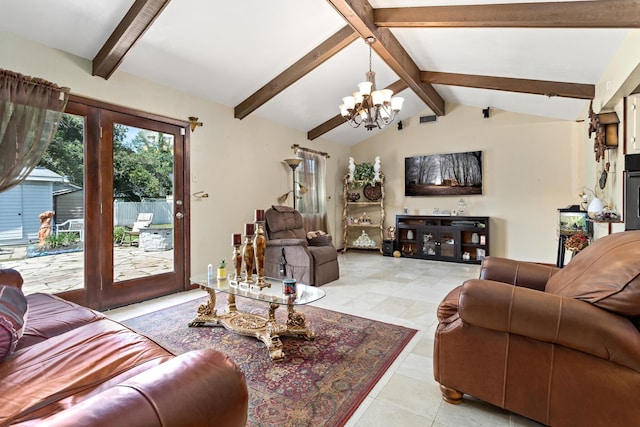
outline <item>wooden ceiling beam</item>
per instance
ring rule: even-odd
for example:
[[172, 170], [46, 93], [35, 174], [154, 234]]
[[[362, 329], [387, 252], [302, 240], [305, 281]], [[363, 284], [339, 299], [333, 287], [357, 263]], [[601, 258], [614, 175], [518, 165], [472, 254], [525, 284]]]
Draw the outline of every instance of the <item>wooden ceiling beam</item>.
[[145, 32], [149, 29], [151, 25], [171, 0], [136, 0], [108, 39], [93, 60], [92, 69], [92, 75], [99, 76], [108, 79], [121, 63], [125, 56]]
[[[307, 132], [307, 136], [308, 140], [312, 140], [317, 138], [335, 128], [345, 123], [345, 119], [339, 114], [326, 121], [315, 128]], [[402, 80], [398, 80], [385, 88], [392, 90], [395, 95], [402, 91], [408, 88], [407, 83]]]
[[311, 71], [323, 63], [346, 47], [360, 37], [351, 27], [347, 25], [326, 40], [260, 89], [239, 104], [234, 109], [234, 117], [240, 119], [244, 118]]
[[499, 27], [522, 28], [640, 28], [640, 3], [636, 0], [596, 0], [590, 1], [532, 3], [445, 6], [392, 8], [381, 8], [373, 10], [374, 24], [379, 27]]
[[371, 46], [381, 58], [416, 94], [435, 114], [441, 116], [445, 114], [445, 104], [443, 99], [430, 84], [421, 81], [419, 68], [388, 28], [378, 28], [374, 21], [374, 11], [367, 0], [327, 0], [346, 21], [364, 38], [372, 36], [378, 41]]
[[595, 85], [524, 79], [460, 74], [439, 72], [423, 71], [421, 75], [422, 80], [431, 84], [437, 84], [505, 91], [543, 95], [551, 97], [555, 96], [580, 99], [593, 99], [595, 95]]

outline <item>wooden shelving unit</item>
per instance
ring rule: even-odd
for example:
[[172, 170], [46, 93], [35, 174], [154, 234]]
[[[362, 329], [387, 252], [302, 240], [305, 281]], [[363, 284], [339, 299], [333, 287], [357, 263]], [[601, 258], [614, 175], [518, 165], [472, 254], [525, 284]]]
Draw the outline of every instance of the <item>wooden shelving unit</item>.
[[[351, 248], [356, 249], [377, 250], [382, 253], [383, 237], [385, 215], [384, 206], [384, 199], [385, 195], [384, 186], [385, 179], [383, 174], [380, 174], [380, 182], [375, 184], [380, 186], [380, 198], [374, 201], [368, 200], [365, 194], [366, 181], [358, 181], [348, 182], [348, 175], [345, 175], [343, 181], [343, 201], [344, 205], [343, 214], [343, 238], [344, 246], [343, 253]], [[365, 245], [356, 243], [359, 237], [363, 236], [362, 231], [368, 236], [372, 243], [371, 245]], [[350, 198], [350, 194], [358, 194], [359, 198], [353, 202]]]

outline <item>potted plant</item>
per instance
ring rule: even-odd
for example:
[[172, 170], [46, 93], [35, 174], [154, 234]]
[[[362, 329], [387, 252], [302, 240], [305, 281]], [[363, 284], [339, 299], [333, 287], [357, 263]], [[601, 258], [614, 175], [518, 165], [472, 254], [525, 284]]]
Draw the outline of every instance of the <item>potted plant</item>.
[[351, 187], [355, 187], [355, 183], [358, 182], [358, 185], [362, 186], [368, 184], [375, 185], [374, 178], [375, 174], [373, 164], [367, 162], [363, 163], [355, 164], [354, 177], [354, 183]]
[[217, 269], [217, 278], [220, 279], [224, 279], [227, 277], [226, 266], [226, 261], [223, 259], [222, 259]]

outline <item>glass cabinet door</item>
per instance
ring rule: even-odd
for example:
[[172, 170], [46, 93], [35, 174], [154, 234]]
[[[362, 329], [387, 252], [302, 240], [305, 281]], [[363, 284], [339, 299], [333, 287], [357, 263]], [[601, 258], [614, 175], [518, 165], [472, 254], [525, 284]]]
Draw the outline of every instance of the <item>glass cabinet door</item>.
[[456, 241], [454, 232], [445, 231], [441, 231], [439, 235], [439, 240], [440, 256], [446, 258], [455, 258], [455, 245]]
[[437, 233], [428, 231], [424, 231], [422, 235], [422, 256], [433, 257], [437, 256], [438, 248], [438, 243], [436, 239]]

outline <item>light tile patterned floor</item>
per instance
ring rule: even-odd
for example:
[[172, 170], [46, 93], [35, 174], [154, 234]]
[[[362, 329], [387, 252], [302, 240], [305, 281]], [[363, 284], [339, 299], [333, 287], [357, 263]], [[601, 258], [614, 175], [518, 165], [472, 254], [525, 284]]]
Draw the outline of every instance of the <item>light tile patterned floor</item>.
[[[366, 427], [393, 426], [404, 427], [423, 426], [445, 427], [485, 426], [498, 427], [525, 426], [534, 427], [540, 424], [467, 396], [462, 405], [451, 405], [441, 400], [438, 384], [433, 379], [432, 365], [433, 337], [437, 323], [436, 307], [447, 293], [466, 279], [478, 277], [479, 266], [385, 257], [370, 252], [350, 251], [339, 257], [341, 276], [339, 280], [323, 286], [328, 296], [313, 304], [320, 307], [417, 329], [419, 331], [347, 423], [347, 427]], [[122, 320], [203, 296], [204, 291], [196, 290], [110, 311], [108, 315], [117, 320]]]

